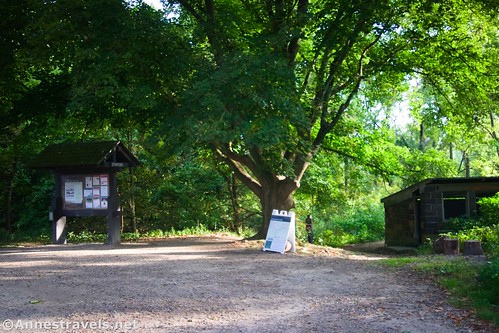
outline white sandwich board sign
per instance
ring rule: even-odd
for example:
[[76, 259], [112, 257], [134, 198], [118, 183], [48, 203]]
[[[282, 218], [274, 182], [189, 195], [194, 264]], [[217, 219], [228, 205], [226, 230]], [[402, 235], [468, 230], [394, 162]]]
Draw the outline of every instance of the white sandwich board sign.
[[283, 253], [287, 251], [295, 252], [295, 216], [294, 212], [273, 210], [271, 217], [270, 222], [265, 241], [263, 251], [270, 251]]

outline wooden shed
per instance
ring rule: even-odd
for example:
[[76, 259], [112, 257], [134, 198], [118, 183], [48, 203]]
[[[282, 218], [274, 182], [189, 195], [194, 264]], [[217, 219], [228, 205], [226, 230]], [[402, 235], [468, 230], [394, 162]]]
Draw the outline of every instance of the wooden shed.
[[477, 202], [480, 198], [494, 196], [499, 190], [499, 177], [470, 177], [468, 178], [433, 178], [422, 181], [382, 199], [385, 211], [385, 242], [387, 246], [416, 246], [422, 244], [426, 238], [435, 238], [450, 218], [461, 217], [471, 217], [479, 215], [479, 207]]

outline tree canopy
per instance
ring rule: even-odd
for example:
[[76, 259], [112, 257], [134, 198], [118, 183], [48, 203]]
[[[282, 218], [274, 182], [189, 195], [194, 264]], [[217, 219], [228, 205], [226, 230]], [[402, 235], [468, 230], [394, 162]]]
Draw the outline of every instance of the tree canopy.
[[[104, 0], [48, 1], [23, 0], [16, 2], [1, 0], [0, 65], [1, 180], [3, 209], [7, 230], [16, 219], [26, 197], [26, 188], [33, 176], [26, 166], [30, 154], [49, 143], [105, 138], [125, 139], [145, 163], [144, 170], [129, 174], [123, 189], [131, 217], [136, 221], [136, 209], [142, 210], [143, 225], [153, 225], [164, 216], [176, 221], [194, 218], [187, 212], [186, 201], [203, 193], [223, 203], [197, 198], [196, 210], [216, 211], [225, 225], [240, 225], [242, 215], [252, 220], [256, 213], [247, 191], [258, 197], [264, 219], [256, 237], [264, 237], [273, 208], [289, 210], [295, 205], [293, 194], [306, 181], [301, 195], [322, 196], [340, 204], [358, 188], [368, 192], [369, 173], [391, 184], [408, 185], [425, 177], [458, 175], [462, 168], [454, 162], [458, 154], [463, 162], [472, 155], [488, 163], [474, 166], [479, 173], [495, 173], [499, 156], [496, 122], [498, 99], [498, 9], [495, 1], [315, 0], [163, 0], [164, 8], [158, 11], [140, 1]], [[390, 122], [393, 114], [403, 103], [414, 120], [404, 129]], [[49, 195], [48, 185], [42, 185], [38, 201]], [[304, 175], [311, 165], [315, 168], [308, 178]], [[171, 224], [158, 222], [164, 228]]]
[[[395, 92], [402, 92], [401, 85], [408, 80], [408, 76], [419, 74], [438, 96], [448, 99], [447, 89], [471, 98], [466, 89], [471, 75], [475, 79], [487, 75], [485, 67], [492, 62], [490, 52], [477, 46], [488, 45], [497, 35], [497, 28], [488, 23], [498, 16], [487, 8], [487, 3], [463, 1], [332, 1], [205, 1], [166, 1], [175, 8], [180, 8], [179, 23], [188, 20], [193, 26], [192, 44], [197, 46], [201, 67], [195, 76], [178, 112], [184, 132], [190, 133], [195, 142], [209, 147], [230, 166], [237, 176], [259, 199], [263, 208], [264, 222], [268, 221], [272, 209], [289, 209], [293, 207], [292, 193], [297, 189], [310, 162], [322, 146], [349, 156], [363, 155], [357, 151], [371, 145], [355, 143], [363, 140], [363, 131], [350, 124], [348, 120], [356, 101], [366, 100], [372, 106], [385, 101]], [[383, 167], [383, 156], [372, 151], [363, 161]], [[259, 236], [263, 236], [267, 228], [265, 222]], [[487, 87], [478, 81], [474, 86]]]

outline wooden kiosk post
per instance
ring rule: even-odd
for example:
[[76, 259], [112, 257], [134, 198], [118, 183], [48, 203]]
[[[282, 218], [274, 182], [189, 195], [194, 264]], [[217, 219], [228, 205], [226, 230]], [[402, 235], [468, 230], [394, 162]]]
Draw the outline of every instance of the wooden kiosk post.
[[55, 195], [52, 201], [50, 216], [53, 224], [52, 240], [54, 244], [66, 244], [66, 217], [107, 216], [108, 232], [107, 244], [112, 245], [117, 245], [121, 243], [121, 233], [120, 226], [121, 216], [119, 198], [117, 190], [117, 173], [126, 167], [135, 167], [139, 165], [138, 161], [120, 141], [95, 141], [90, 142], [59, 144], [49, 146], [37, 156], [31, 163], [32, 167], [40, 169], [48, 169], [53, 170], [55, 177]]

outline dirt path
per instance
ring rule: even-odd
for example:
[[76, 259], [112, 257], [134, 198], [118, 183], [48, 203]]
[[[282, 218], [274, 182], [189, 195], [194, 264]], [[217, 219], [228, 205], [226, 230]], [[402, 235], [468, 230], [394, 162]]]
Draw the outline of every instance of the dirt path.
[[227, 237], [172, 239], [160, 242], [123, 245], [115, 248], [102, 245], [74, 245], [0, 249], [0, 331], [25, 332], [279, 332], [453, 332], [485, 332], [484, 328], [472, 328], [468, 322], [458, 322], [452, 318], [461, 318], [460, 312], [441, 301], [444, 294], [433, 286], [424, 283], [414, 275], [387, 271], [375, 262], [380, 257], [354, 254], [345, 250], [308, 248], [308, 253], [282, 254], [263, 252], [254, 242], [243, 243]]

